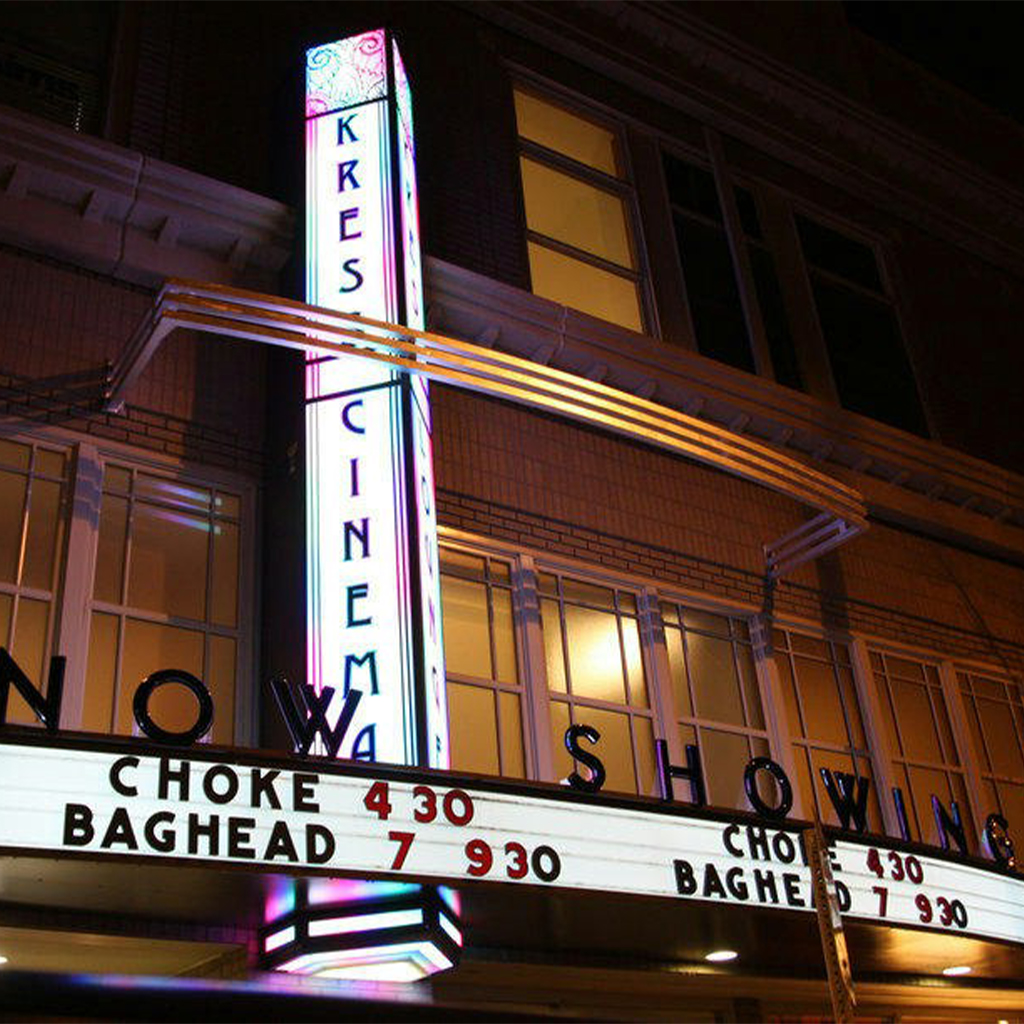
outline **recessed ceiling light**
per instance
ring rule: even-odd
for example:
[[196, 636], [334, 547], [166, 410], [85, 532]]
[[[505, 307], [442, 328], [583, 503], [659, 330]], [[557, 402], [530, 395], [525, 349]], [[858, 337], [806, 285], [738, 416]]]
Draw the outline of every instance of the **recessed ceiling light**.
[[711, 962], [715, 963], [732, 961], [737, 958], [739, 954], [736, 951], [724, 949], [711, 952], [705, 955], [705, 960]]
[[0, 955], [0, 965], [6, 964], [8, 962], [8, 958], [2, 955]]
[[972, 971], [972, 967], [965, 965], [957, 965], [944, 968], [942, 972], [944, 976], [958, 976], [970, 974]]

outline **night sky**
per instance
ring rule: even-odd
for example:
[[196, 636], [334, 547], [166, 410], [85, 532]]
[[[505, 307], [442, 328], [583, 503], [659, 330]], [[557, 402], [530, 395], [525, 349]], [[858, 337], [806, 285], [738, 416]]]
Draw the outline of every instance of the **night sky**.
[[1020, 55], [1020, 37], [1024, 22], [1024, 4], [987, 0], [928, 2], [896, 2], [892, 0], [846, 0], [844, 7], [850, 24], [893, 48], [938, 76], [968, 92], [991, 107], [1024, 123], [1024, 63]]

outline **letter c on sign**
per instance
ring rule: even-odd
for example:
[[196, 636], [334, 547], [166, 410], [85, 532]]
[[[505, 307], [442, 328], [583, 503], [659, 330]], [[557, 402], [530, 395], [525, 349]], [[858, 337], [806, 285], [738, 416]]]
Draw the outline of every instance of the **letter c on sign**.
[[[161, 744], [173, 746], [189, 746], [208, 732], [212, 724], [214, 711], [212, 697], [203, 682], [184, 670], [164, 669], [153, 673], [144, 680], [136, 690], [133, 701], [134, 717], [140, 728], [148, 737]], [[198, 714], [195, 722], [189, 729], [178, 732], [166, 731], [155, 723], [149, 713], [148, 706], [152, 694], [159, 686], [171, 683], [182, 685], [191, 691], [198, 703]]]
[[358, 434], [365, 434], [365, 427], [353, 422], [350, 417], [350, 410], [356, 407], [362, 407], [364, 403], [362, 399], [357, 399], [345, 404], [342, 409], [341, 414], [342, 422], [345, 428], [351, 432]]

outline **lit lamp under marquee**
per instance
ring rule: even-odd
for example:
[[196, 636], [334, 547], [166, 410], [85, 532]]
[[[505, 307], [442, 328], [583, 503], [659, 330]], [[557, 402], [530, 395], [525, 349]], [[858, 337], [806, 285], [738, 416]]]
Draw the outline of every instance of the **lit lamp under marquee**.
[[[337, 756], [397, 764], [448, 767], [448, 742], [428, 383], [423, 378], [354, 356], [306, 360], [307, 622], [307, 680], [319, 692], [330, 686], [337, 696], [326, 715], [331, 727], [336, 727], [345, 694], [356, 688], [363, 695]], [[307, 302], [314, 305], [420, 329], [424, 323], [411, 95], [398, 47], [388, 31], [380, 29], [310, 49], [306, 55]], [[454, 965], [461, 944], [456, 895], [431, 886], [311, 878], [293, 882], [286, 901], [269, 900], [260, 956], [267, 969], [331, 978], [414, 981]]]
[[[414, 982], [456, 965], [462, 938], [454, 902], [457, 896], [448, 889], [396, 883], [349, 882], [328, 879], [296, 882], [294, 907], [261, 930], [261, 954], [265, 967], [287, 973], [337, 979]], [[339, 899], [329, 901], [331, 887]], [[326, 885], [328, 901], [318, 902], [323, 899]]]

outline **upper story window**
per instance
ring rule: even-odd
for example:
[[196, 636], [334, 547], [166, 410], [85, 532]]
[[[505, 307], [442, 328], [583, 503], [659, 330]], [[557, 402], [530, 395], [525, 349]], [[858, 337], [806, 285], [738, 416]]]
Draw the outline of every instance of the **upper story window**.
[[799, 214], [795, 218], [800, 243], [808, 273], [820, 329], [840, 404], [845, 408], [911, 432], [926, 436], [928, 431], [912, 371], [902, 339], [899, 322], [873, 247]]
[[[803, 386], [773, 251], [764, 232], [754, 191], [727, 181], [720, 185], [711, 171], [666, 152], [662, 154], [662, 164], [692, 334], [701, 354], [746, 371], [773, 376], [778, 382], [797, 389]], [[722, 210], [722, 188], [731, 210]]]
[[639, 332], [644, 330], [642, 283], [632, 212], [632, 196], [618, 136], [612, 129], [517, 87], [514, 96], [517, 122], [530, 271], [533, 293]]

